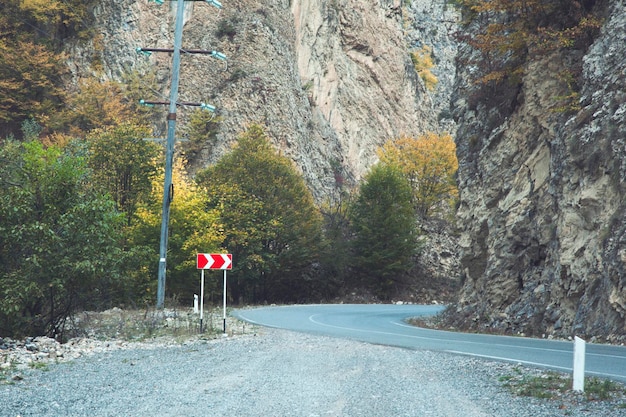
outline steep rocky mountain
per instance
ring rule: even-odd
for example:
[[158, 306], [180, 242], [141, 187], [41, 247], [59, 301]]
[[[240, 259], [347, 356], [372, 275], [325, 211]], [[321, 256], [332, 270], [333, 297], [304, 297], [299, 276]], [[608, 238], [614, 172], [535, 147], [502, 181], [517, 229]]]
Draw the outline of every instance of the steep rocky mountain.
[[[204, 55], [182, 55], [179, 101], [206, 102], [217, 107], [221, 120], [216, 142], [206, 143], [191, 161], [191, 171], [217, 160], [249, 123], [262, 123], [279, 148], [296, 162], [319, 200], [327, 198], [337, 187], [337, 182], [355, 183], [376, 160], [375, 149], [388, 139], [403, 134], [416, 135], [429, 131], [439, 131], [437, 113], [447, 101], [452, 81], [453, 49], [439, 56], [442, 86], [437, 93], [429, 93], [413, 67], [409, 53], [411, 43], [432, 42], [419, 34], [431, 27], [436, 33], [438, 25], [432, 16], [428, 25], [414, 20], [415, 15], [429, 8], [436, 10], [431, 0], [419, 11], [403, 6], [401, 0], [226, 0], [221, 11], [204, 2], [187, 2], [182, 48], [222, 51], [228, 58], [227, 65]], [[172, 48], [176, 2], [167, 2], [161, 6], [144, 0], [101, 2], [96, 11], [98, 38], [88, 45], [84, 43], [68, 46], [74, 78], [78, 78], [88, 73], [107, 79], [121, 79], [122, 74], [131, 70], [157, 73], [158, 91], [148, 91], [146, 99], [169, 100], [170, 55], [159, 53], [145, 58], [134, 51], [138, 47]], [[94, 56], [98, 56], [104, 70], [90, 70]], [[190, 111], [182, 106], [178, 113], [183, 126]], [[154, 135], [163, 136], [164, 118]], [[440, 38], [448, 35], [440, 31]]]
[[[466, 326], [537, 335], [594, 336], [615, 341], [626, 341], [626, 74], [626, 9], [623, 2], [596, 2], [597, 11], [605, 19], [600, 33], [585, 52], [564, 51], [528, 61], [520, 92], [510, 92], [511, 111], [505, 117], [492, 105], [471, 105], [467, 95], [456, 95], [454, 105], [459, 124], [457, 138], [461, 200], [458, 215], [463, 232], [460, 240], [464, 283], [453, 320]], [[579, 109], [569, 114], [555, 109], [556, 99], [571, 93], [558, 75], [573, 64], [581, 64]], [[457, 91], [468, 91], [469, 68], [460, 68]], [[462, 48], [460, 56], [470, 54], [469, 48]]]
[[[454, 81], [456, 45], [451, 36], [458, 15], [455, 10], [433, 0], [400, 1], [394, 0], [224, 0], [221, 11], [204, 2], [186, 2], [183, 48], [222, 51], [228, 58], [227, 63], [202, 55], [183, 55], [181, 61], [179, 101], [210, 103], [216, 107], [219, 120], [217, 137], [203, 143], [193, 154], [187, 153], [191, 173], [214, 162], [227, 151], [248, 124], [261, 123], [279, 150], [294, 160], [319, 203], [336, 198], [341, 187], [353, 187], [377, 160], [376, 149], [387, 140], [403, 134], [415, 136], [428, 132], [455, 131], [449, 108], [449, 99]], [[169, 101], [171, 54], [155, 53], [147, 57], [136, 52], [137, 47], [172, 48], [176, 2], [166, 2], [161, 6], [146, 0], [121, 0], [113, 2], [101, 2], [95, 10], [97, 36], [93, 40], [66, 45], [74, 85], [81, 77], [94, 76], [106, 80], [122, 80], [124, 75], [132, 71], [147, 75], [156, 74], [157, 85], [150, 86], [146, 75], [145, 100]], [[429, 243], [420, 263], [424, 275], [457, 279], [459, 273], [455, 239], [450, 239], [439, 227], [428, 225]], [[432, 49], [433, 72], [438, 81], [435, 89], [428, 90], [415, 69], [410, 53], [425, 46]], [[178, 109], [178, 135], [182, 136], [191, 110], [181, 105]], [[155, 122], [154, 137], [165, 137], [165, 105], [160, 119]], [[428, 299], [442, 299], [437, 292], [430, 291]]]

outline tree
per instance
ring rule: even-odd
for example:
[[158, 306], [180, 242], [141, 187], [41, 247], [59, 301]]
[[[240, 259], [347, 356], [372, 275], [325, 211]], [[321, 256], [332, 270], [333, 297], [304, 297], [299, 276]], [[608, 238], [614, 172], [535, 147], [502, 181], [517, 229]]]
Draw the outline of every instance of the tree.
[[[81, 81], [78, 86], [78, 90], [68, 95], [65, 109], [50, 117], [49, 126], [55, 131], [69, 132], [69, 134], [76, 136], [82, 136], [95, 129], [104, 129], [122, 124], [132, 120], [139, 125], [147, 125], [155, 112], [153, 108], [140, 105], [137, 97], [141, 95], [136, 79], [138, 75], [134, 73], [125, 74], [125, 84], [112, 81], [104, 81], [94, 78], [89, 78]], [[152, 76], [146, 75], [147, 83], [154, 81]]]
[[262, 128], [253, 124], [239, 137], [236, 147], [213, 166], [198, 174], [197, 180], [207, 190], [208, 207], [220, 209], [220, 219], [225, 235], [223, 247], [233, 254], [234, 261], [231, 290], [234, 300], [244, 299], [250, 301], [291, 301], [305, 298], [314, 282], [307, 281], [305, 273], [318, 255], [321, 242], [321, 216], [314, 204], [311, 194], [292, 161], [280, 155], [274, 150]]
[[431, 70], [434, 66], [432, 55], [432, 48], [426, 45], [424, 45], [421, 49], [413, 52], [410, 55], [415, 69], [429, 91], [434, 90], [438, 82], [438, 80]]
[[[174, 197], [171, 204], [167, 264], [168, 268], [166, 293], [185, 302], [191, 302], [193, 293], [199, 293], [199, 278], [195, 262], [197, 253], [218, 252], [222, 251], [221, 244], [224, 239], [218, 211], [207, 207], [205, 192], [189, 179], [183, 167], [184, 163], [181, 158], [177, 158], [173, 171], [173, 179]], [[129, 247], [143, 255], [135, 258], [131, 276], [133, 293], [128, 297], [139, 301], [154, 302], [159, 252], [163, 183], [163, 171], [158, 176], [154, 177], [151, 197], [139, 204], [135, 213], [135, 219], [129, 231]], [[220, 286], [209, 281], [206, 289], [207, 293]]]
[[101, 306], [106, 302], [111, 289], [119, 285], [120, 234], [122, 217], [116, 210], [112, 201], [98, 194], [90, 187], [84, 158], [67, 153], [56, 147], [44, 148], [38, 140], [22, 144], [7, 140], [0, 148], [0, 210], [3, 214], [0, 218], [0, 334], [13, 336], [36, 335], [62, 336], [65, 320], [78, 308]]
[[0, 124], [0, 135], [7, 136], [11, 134], [18, 136], [20, 124], [26, 119], [32, 117], [43, 126], [47, 128], [47, 120], [59, 111], [65, 98], [65, 92], [63, 86], [63, 77], [66, 73], [65, 56], [62, 52], [63, 42], [68, 36], [85, 35], [84, 39], [88, 39], [91, 15], [90, 10], [95, 0], [3, 0], [0, 4]]
[[321, 205], [320, 210], [323, 220], [324, 244], [320, 259], [321, 272], [323, 276], [323, 286], [319, 292], [321, 297], [336, 295], [338, 290], [347, 289], [346, 284], [350, 282], [350, 268], [352, 256], [351, 247], [352, 230], [349, 215], [350, 208], [354, 195], [344, 191], [340, 191], [335, 198], [329, 198]]
[[[90, 9], [95, 4], [95, 0], [22, 0], [13, 5], [14, 10], [19, 14], [14, 25], [18, 27], [24, 25], [28, 27], [28, 32], [34, 32], [35, 36], [44, 37], [49, 37], [48, 41], [54, 41], [60, 45], [66, 37], [77, 35], [84, 39], [88, 39], [88, 35], [93, 31], [91, 24], [92, 16]], [[38, 30], [32, 31], [33, 27]]]
[[96, 129], [88, 135], [87, 140], [89, 147], [89, 165], [93, 171], [93, 182], [101, 189], [110, 194], [120, 211], [126, 214], [128, 225], [131, 224], [137, 204], [149, 195], [152, 189], [152, 180], [158, 171], [156, 159], [161, 152], [155, 143], [144, 140], [149, 134], [148, 128], [126, 122], [104, 129]]
[[18, 129], [22, 122], [33, 115], [38, 119], [50, 114], [57, 109], [64, 98], [65, 93], [60, 87], [64, 55], [60, 54], [55, 54], [43, 46], [26, 41], [13, 42], [3, 41], [0, 37], [0, 123], [5, 124], [0, 134], [18, 133]]
[[184, 151], [188, 158], [195, 158], [203, 148], [208, 145], [211, 146], [215, 145], [217, 138], [217, 134], [219, 131], [219, 123], [223, 119], [206, 110], [197, 110], [191, 113], [189, 121], [186, 127], [186, 131], [189, 141], [183, 145]]
[[393, 293], [413, 264], [412, 258], [417, 248], [417, 235], [415, 217], [411, 202], [411, 189], [407, 180], [398, 167], [390, 164], [380, 163], [373, 167], [360, 187], [358, 196], [351, 209], [350, 216], [354, 233], [353, 247], [354, 253], [353, 266], [361, 287], [368, 288], [375, 294], [387, 300]]
[[[466, 31], [458, 38], [480, 53], [471, 57], [469, 61], [461, 64], [471, 65], [476, 69], [475, 82], [482, 87], [483, 97], [490, 98], [501, 91], [499, 87], [505, 85], [510, 89], [521, 82], [527, 58], [545, 55], [552, 51], [566, 49], [584, 50], [590, 45], [601, 26], [601, 19], [594, 15], [593, 8], [597, 1], [567, 0], [455, 0], [464, 12]], [[578, 68], [573, 72], [577, 73], [582, 70]]]
[[448, 134], [439, 135], [434, 133], [429, 133], [417, 138], [405, 136], [386, 142], [379, 152], [381, 162], [399, 167], [408, 180], [412, 191], [413, 205], [417, 214], [423, 218], [436, 214], [445, 213], [451, 209], [458, 195], [455, 179], [458, 163], [456, 156], [456, 148], [452, 137]]

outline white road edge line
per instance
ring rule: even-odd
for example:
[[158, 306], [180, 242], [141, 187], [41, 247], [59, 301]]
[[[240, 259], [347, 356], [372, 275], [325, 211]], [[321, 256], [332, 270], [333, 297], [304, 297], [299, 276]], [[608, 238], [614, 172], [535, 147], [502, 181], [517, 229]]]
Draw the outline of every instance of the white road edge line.
[[[532, 347], [513, 345], [493, 344], [495, 346], [514, 347], [535, 350], [558, 352], [569, 352], [573, 353], [573, 349], [561, 349], [563, 350], [555, 349], [551, 349]], [[613, 358], [621, 360], [625, 358], [621, 356], [599, 353], [587, 352], [587, 356], [595, 356], [603, 358]], [[402, 327], [417, 329], [421, 329], [421, 328], [414, 326], [409, 325], [405, 323], [397, 322], [390, 322], [396, 325]], [[565, 341], [556, 341], [552, 340], [551, 342], [558, 342], [564, 344], [564, 346], [571, 346], [573, 342]], [[461, 343], [476, 344], [488, 344], [486, 343], [468, 341], [464, 341]], [[438, 330], [427, 329], [426, 330], [436, 331]], [[515, 337], [511, 337], [509, 338], [515, 339]], [[439, 339], [433, 339], [434, 340], [441, 340]], [[492, 345], [490, 342], [489, 345]]]
[[[465, 341], [461, 341], [455, 340], [455, 342], [478, 345], [500, 346], [503, 347], [511, 347], [532, 350], [546, 351], [562, 353], [570, 353], [572, 349], [567, 349], [568, 345], [564, 345], [565, 349], [557, 349], [543, 348], [527, 346], [523, 346], [512, 344], [490, 343], [485, 342]], [[421, 328], [417, 327], [398, 322], [390, 322], [393, 324], [402, 327], [417, 329]], [[432, 340], [445, 341], [450, 341], [445, 339], [431, 338]], [[438, 330], [426, 329], [433, 332]], [[513, 340], [516, 338], [512, 337], [510, 338]]]
[[[556, 366], [537, 362], [527, 361], [510, 358], [493, 356], [487, 355], [476, 354], [459, 351], [451, 350], [446, 350], [443, 352], [460, 355], [467, 356], [478, 357], [480, 358], [506, 362], [523, 364], [531, 366], [562, 370], [563, 371], [572, 372], [572, 368]], [[600, 373], [592, 371], [587, 371], [584, 373], [600, 376], [604, 378], [608, 377], [617, 378], [623, 378], [623, 375], [612, 374], [604, 373]]]

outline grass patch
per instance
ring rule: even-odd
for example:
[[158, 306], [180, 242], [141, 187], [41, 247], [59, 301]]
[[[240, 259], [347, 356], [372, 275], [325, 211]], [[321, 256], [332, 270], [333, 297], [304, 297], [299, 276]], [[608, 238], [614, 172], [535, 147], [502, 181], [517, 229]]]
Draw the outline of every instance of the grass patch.
[[618, 408], [626, 408], [626, 387], [622, 384], [606, 379], [594, 377], [589, 377], [585, 378], [585, 389], [584, 393], [577, 393], [572, 390], [572, 376], [554, 371], [547, 371], [536, 374], [526, 374], [516, 367], [511, 374], [500, 376], [499, 381], [506, 388], [515, 395], [550, 400], [561, 400], [569, 396], [575, 396], [579, 399], [589, 401], [615, 401]]
[[46, 371], [48, 371], [49, 370], [48, 365], [47, 363], [41, 362], [31, 362], [27, 365], [32, 369]]
[[503, 385], [508, 388], [514, 393], [518, 395], [546, 399], [556, 398], [557, 393], [564, 393], [571, 384], [571, 378], [566, 378], [555, 372], [548, 372], [538, 376], [528, 376], [520, 375], [511, 378]]
[[15, 369], [15, 365], [11, 362], [8, 366], [0, 368], [0, 382], [6, 384], [10, 383], [9, 379], [8, 379], [11, 372]]
[[623, 385], [610, 380], [593, 377], [591, 378], [586, 378], [585, 383], [585, 393], [588, 399], [593, 400], [607, 400], [612, 399], [614, 395], [619, 394], [626, 397], [626, 390]]

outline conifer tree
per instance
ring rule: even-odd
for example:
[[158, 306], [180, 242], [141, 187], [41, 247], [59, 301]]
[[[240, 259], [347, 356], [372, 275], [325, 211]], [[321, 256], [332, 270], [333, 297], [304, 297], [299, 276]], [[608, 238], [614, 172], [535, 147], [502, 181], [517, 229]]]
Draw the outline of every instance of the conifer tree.
[[351, 220], [355, 236], [353, 242], [354, 259], [353, 266], [358, 280], [357, 285], [370, 290], [376, 295], [384, 299], [389, 299], [403, 281], [413, 264], [412, 258], [417, 248], [417, 237], [415, 215], [413, 210], [411, 189], [408, 182], [399, 167], [389, 164], [379, 163], [373, 167], [360, 186], [359, 193], [351, 210]]

